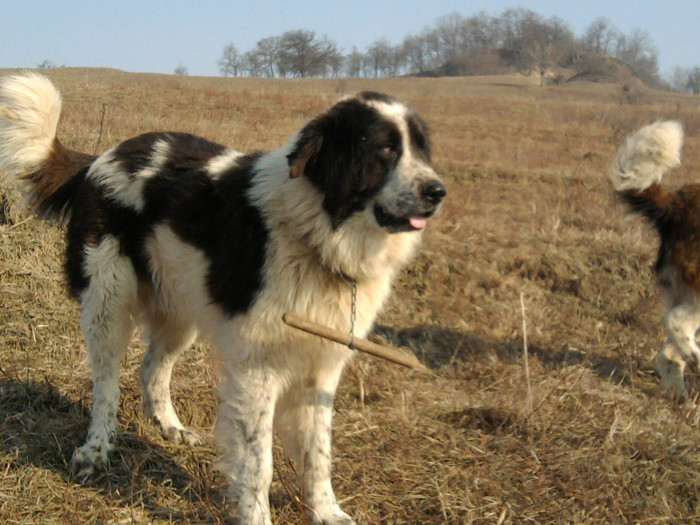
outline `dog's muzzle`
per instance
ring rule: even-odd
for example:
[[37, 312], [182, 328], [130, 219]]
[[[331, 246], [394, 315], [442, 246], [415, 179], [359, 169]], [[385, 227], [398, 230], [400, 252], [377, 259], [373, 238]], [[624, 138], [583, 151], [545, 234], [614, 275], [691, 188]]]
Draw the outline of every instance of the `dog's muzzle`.
[[443, 183], [436, 179], [431, 179], [421, 185], [416, 193], [404, 193], [399, 195], [390, 206], [377, 202], [374, 207], [374, 214], [378, 224], [391, 233], [395, 233], [422, 230], [427, 225], [427, 219], [433, 215], [448, 192]]

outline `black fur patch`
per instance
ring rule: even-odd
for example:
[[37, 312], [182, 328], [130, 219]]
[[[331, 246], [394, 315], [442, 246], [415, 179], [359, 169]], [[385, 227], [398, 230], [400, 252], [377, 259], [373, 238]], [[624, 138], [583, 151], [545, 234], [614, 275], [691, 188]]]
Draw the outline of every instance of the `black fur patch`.
[[58, 217], [63, 221], [74, 207], [75, 203], [75, 198], [79, 189], [84, 182], [89, 166], [86, 166], [66, 182], [45, 198], [41, 204], [40, 213], [53, 216]]
[[422, 119], [415, 114], [411, 114], [407, 120], [410, 140], [413, 151], [427, 163], [430, 163], [431, 159], [431, 149], [428, 129]]
[[170, 165], [159, 175], [150, 179], [146, 186], [146, 214], [151, 224], [167, 223], [180, 238], [203, 251], [210, 262], [207, 285], [211, 298], [227, 313], [231, 315], [245, 311], [253, 301], [262, 281], [267, 232], [261, 213], [248, 200], [247, 193], [250, 188], [254, 163], [259, 156], [253, 155], [240, 158], [235, 167], [222, 174], [216, 181], [201, 172], [189, 172], [185, 175], [179, 171], [180, 164]]
[[151, 164], [154, 144], [161, 139], [170, 142], [170, 151], [159, 172], [146, 179], [143, 187], [144, 209], [139, 212], [106, 195], [104, 190], [83, 174], [71, 181], [75, 193], [71, 217], [67, 229], [66, 272], [71, 293], [76, 297], [89, 285], [89, 276], [84, 272], [85, 247], [98, 244], [104, 236], [111, 235], [118, 240], [122, 254], [130, 258], [140, 279], [150, 280], [151, 272], [145, 249], [146, 240], [157, 224], [167, 224], [184, 241], [202, 250], [210, 262], [207, 285], [212, 299], [231, 315], [245, 310], [250, 306], [261, 284], [267, 233], [261, 214], [247, 199], [257, 155], [242, 157], [235, 167], [213, 180], [205, 171], [208, 161], [224, 152], [223, 146], [187, 134], [169, 133], [144, 135], [125, 142], [115, 150], [115, 160], [132, 175]]
[[126, 141], [119, 145], [114, 152], [114, 159], [119, 162], [122, 168], [129, 173], [135, 174], [152, 164], [155, 145], [159, 142], [163, 141], [169, 144], [167, 159], [167, 163], [170, 170], [174, 169], [183, 172], [192, 172], [202, 169], [207, 161], [223, 153], [227, 148], [200, 137], [185, 133], [173, 132], [164, 133], [155, 132], [144, 134]]
[[71, 294], [76, 297], [89, 285], [89, 277], [84, 271], [85, 251], [86, 246], [96, 245], [107, 235], [112, 235], [119, 241], [121, 253], [130, 257], [137, 273], [142, 276], [147, 275], [147, 265], [142, 251], [144, 233], [147, 226], [136, 211], [104, 196], [104, 190], [83, 175], [83, 179], [76, 193], [72, 210], [66, 233], [67, 242], [65, 268], [68, 284]]

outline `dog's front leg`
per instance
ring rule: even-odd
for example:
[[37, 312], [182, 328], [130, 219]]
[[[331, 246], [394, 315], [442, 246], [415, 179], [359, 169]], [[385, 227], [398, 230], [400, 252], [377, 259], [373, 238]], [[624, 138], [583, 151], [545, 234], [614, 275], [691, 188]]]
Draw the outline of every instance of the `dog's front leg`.
[[317, 391], [309, 398], [310, 404], [303, 409], [310, 412], [300, 420], [300, 434], [305, 443], [301, 461], [306, 501], [309, 507], [309, 516], [312, 523], [327, 525], [354, 525], [355, 521], [339, 507], [331, 482], [332, 460], [331, 440], [332, 434], [332, 415], [334, 394], [324, 391]]
[[273, 424], [275, 403], [282, 382], [274, 373], [263, 368], [247, 369], [240, 364], [223, 371], [224, 377], [220, 387], [221, 404], [215, 432], [219, 444], [224, 452], [217, 466], [225, 474], [229, 477], [232, 501], [231, 510], [233, 522], [242, 525], [270, 525], [271, 521], [268, 497], [269, 489], [273, 474], [272, 453]]
[[356, 522], [339, 507], [331, 482], [332, 452], [331, 448], [333, 404], [335, 392], [343, 363], [338, 363], [337, 368], [322, 374], [301, 384], [292, 385], [278, 403], [275, 424], [283, 440], [286, 452], [294, 459], [298, 473], [304, 488], [304, 495], [310, 522], [314, 524], [333, 525], [351, 525]]

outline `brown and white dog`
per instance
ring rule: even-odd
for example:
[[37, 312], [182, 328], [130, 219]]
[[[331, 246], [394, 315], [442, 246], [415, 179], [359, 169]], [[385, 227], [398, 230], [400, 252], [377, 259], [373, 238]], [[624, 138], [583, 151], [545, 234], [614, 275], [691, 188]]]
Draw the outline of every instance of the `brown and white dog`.
[[75, 451], [72, 462], [77, 475], [86, 476], [106, 463], [116, 443], [119, 365], [137, 322], [143, 325], [149, 342], [140, 370], [145, 410], [169, 439], [195, 445], [200, 438], [182, 425], [171, 403], [169, 381], [177, 356], [199, 335], [211, 341], [221, 365], [220, 406], [215, 435], [223, 452], [219, 467], [230, 479], [235, 522], [247, 524], [270, 524], [268, 491], [272, 476], [272, 443], [274, 426], [297, 465], [312, 523], [355, 523], [338, 505], [331, 484], [331, 415], [336, 386], [352, 350], [290, 329], [280, 321], [287, 310], [342, 330], [351, 330], [351, 282], [356, 282], [356, 335], [365, 336], [389, 293], [392, 280], [414, 251], [428, 218], [437, 210], [446, 191], [430, 164], [430, 145], [425, 123], [404, 104], [386, 95], [368, 92], [341, 101], [307, 124], [288, 144], [273, 152], [244, 154], [198, 137], [180, 133], [149, 133], [125, 142], [96, 157], [65, 149], [55, 136], [62, 101], [55, 87], [43, 76], [29, 74], [5, 78], [0, 84], [0, 171], [28, 182], [28, 200], [41, 217], [67, 222], [65, 270], [69, 288], [81, 306], [81, 319], [94, 381], [92, 413], [86, 443]]
[[687, 391], [684, 381], [684, 370], [688, 362], [700, 368], [700, 349], [696, 342], [696, 335], [700, 327], [700, 184], [689, 184], [672, 193], [660, 184], [666, 170], [680, 165], [680, 157], [683, 140], [683, 129], [676, 120], [652, 123], [631, 135], [617, 153], [611, 173], [611, 179], [616, 190], [632, 209], [646, 217], [660, 236], [660, 246], [655, 267], [657, 278], [667, 310], [665, 321], [668, 337], [658, 355], [656, 366], [663, 386], [682, 399], [686, 398]]

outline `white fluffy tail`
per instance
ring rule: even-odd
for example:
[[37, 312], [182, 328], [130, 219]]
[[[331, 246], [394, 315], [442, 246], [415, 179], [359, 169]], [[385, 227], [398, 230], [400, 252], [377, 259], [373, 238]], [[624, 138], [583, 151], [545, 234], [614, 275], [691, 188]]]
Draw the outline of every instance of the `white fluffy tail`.
[[7, 77], [0, 81], [0, 180], [6, 178], [21, 178], [39, 169], [48, 159], [52, 151], [61, 109], [61, 98], [59, 92], [46, 77], [32, 73]]
[[647, 125], [628, 137], [625, 143], [620, 147], [614, 159], [610, 177], [616, 191], [643, 190], [655, 183], [659, 183], [668, 169], [679, 166], [681, 162], [680, 157], [684, 134], [681, 124], [676, 121], [664, 121]]

